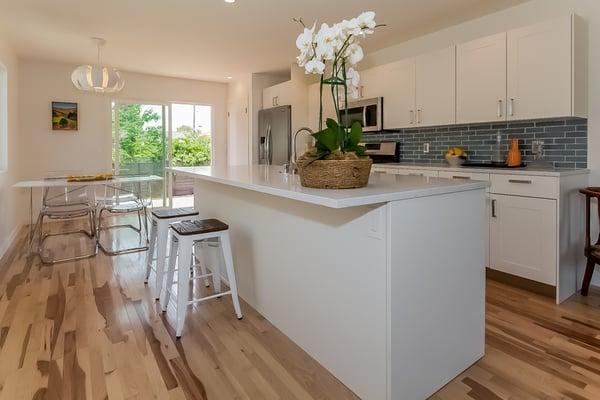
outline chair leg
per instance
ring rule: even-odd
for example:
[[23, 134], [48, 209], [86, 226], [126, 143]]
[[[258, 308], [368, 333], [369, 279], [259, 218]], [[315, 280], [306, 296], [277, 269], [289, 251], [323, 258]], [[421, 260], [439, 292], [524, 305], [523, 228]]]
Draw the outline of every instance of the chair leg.
[[[203, 242], [200, 242], [195, 245], [195, 248], [199, 254], [197, 258], [200, 265], [201, 274], [206, 276], [208, 272], [206, 267], [208, 258], [207, 257], [207, 244]], [[210, 287], [210, 282], [208, 277], [204, 277], [204, 283], [205, 287]]]
[[232, 254], [229, 235], [228, 230], [220, 236], [221, 245], [225, 262], [226, 269], [234, 307], [236, 315], [239, 320], [243, 318], [239, 301], [237, 287]]
[[149, 242], [149, 248], [146, 254], [146, 272], [145, 279], [144, 283], [147, 284], [151, 271], [152, 264], [155, 252], [157, 235], [157, 224], [153, 219], [151, 226], [151, 230]]
[[176, 322], [176, 337], [180, 338], [183, 331], [187, 308], [189, 301], [189, 270], [193, 244], [189, 239], [184, 239], [180, 244], [178, 262], [177, 266], [178, 270], [177, 295]]
[[208, 248], [210, 251], [211, 266], [212, 270], [213, 289], [215, 293], [221, 293], [221, 269], [222, 259], [221, 250], [220, 246], [212, 246], [208, 243]]
[[163, 285], [165, 267], [166, 253], [168, 234], [168, 228], [166, 229], [158, 229], [156, 251], [157, 255], [156, 269], [155, 294], [155, 299], [158, 300], [160, 296], [161, 289]]
[[595, 268], [595, 263], [592, 259], [588, 259], [584, 276], [581, 290], [581, 294], [584, 296], [588, 295], [589, 288], [594, 270]]
[[174, 272], [176, 268], [176, 263], [178, 252], [179, 243], [176, 237], [172, 236], [171, 240], [170, 249], [169, 264], [168, 269], [166, 272], [166, 284], [164, 289], [160, 291], [160, 300], [161, 310], [166, 313], [168, 306], [171, 292], [173, 284]]

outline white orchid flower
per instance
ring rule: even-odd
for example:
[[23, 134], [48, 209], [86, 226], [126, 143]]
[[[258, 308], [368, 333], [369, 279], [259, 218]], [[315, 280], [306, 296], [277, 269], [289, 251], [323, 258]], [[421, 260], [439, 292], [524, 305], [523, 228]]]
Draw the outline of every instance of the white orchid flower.
[[299, 35], [296, 41], [296, 45], [300, 52], [299, 56], [297, 58], [297, 62], [300, 67], [303, 67], [314, 55], [314, 50], [313, 45], [315, 41], [315, 37], [314, 33], [316, 25], [316, 21], [311, 28], [304, 28], [303, 32]]
[[323, 23], [320, 29], [316, 35], [316, 57], [322, 60], [330, 60], [334, 59], [336, 50], [340, 49], [343, 43], [340, 39], [339, 34], [339, 27], [335, 26], [329, 27], [327, 24]]
[[367, 34], [372, 34], [376, 25], [375, 18], [375, 13], [372, 11], [367, 11], [359, 15], [356, 19], [356, 21], [361, 30], [360, 34], [364, 36]]
[[313, 58], [313, 59], [307, 62], [306, 63], [304, 67], [305, 67], [306, 74], [318, 74], [320, 75], [324, 73], [325, 68], [325, 64], [320, 60], [316, 58]]
[[356, 43], [354, 43], [349, 46], [348, 47], [346, 53], [346, 58], [347, 62], [351, 65], [355, 65], [359, 63], [364, 57], [364, 53], [361, 46]]

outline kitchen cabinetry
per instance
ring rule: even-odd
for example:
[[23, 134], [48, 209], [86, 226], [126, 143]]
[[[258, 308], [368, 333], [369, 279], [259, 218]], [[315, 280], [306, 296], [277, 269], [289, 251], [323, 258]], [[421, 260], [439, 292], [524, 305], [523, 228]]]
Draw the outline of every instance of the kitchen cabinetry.
[[[523, 287], [538, 290], [541, 286], [544, 293], [553, 293], [558, 304], [576, 292], [578, 285], [578, 268], [582, 271], [585, 265], [582, 249], [584, 230], [582, 214], [583, 210], [582, 201], [577, 189], [588, 185], [587, 171], [576, 171], [566, 174], [545, 172], [536, 174], [508, 173], [492, 169], [477, 169], [438, 167], [432, 167], [417, 169], [410, 165], [392, 165], [380, 164], [373, 167], [375, 171], [406, 175], [418, 170], [442, 178], [484, 180], [491, 183], [488, 193], [488, 267], [496, 274], [504, 274], [512, 283], [519, 282]], [[532, 281], [539, 286], [532, 287]]]
[[[319, 100], [320, 96], [319, 91], [320, 85], [318, 82], [313, 84], [309, 85], [308, 94], [308, 127], [316, 132], [319, 127]], [[325, 123], [328, 118], [336, 119], [335, 110], [331, 94], [329, 90], [325, 90], [325, 88], [329, 88], [329, 86], [325, 86], [323, 95], [323, 127], [325, 127]]]
[[455, 46], [451, 46], [437, 51], [427, 53], [420, 55], [415, 58], [415, 76], [416, 96], [415, 107], [416, 125], [421, 126], [446, 125], [455, 123]]
[[438, 177], [438, 171], [434, 170], [426, 169], [420, 169], [416, 168], [412, 169], [396, 169], [392, 170], [384, 168], [379, 168], [376, 165], [372, 168], [374, 172], [384, 172], [392, 174], [410, 176]]
[[490, 267], [500, 271], [556, 287], [556, 277], [557, 253], [556, 248], [557, 226], [556, 200], [509, 195], [491, 194], [492, 212], [490, 223]]
[[457, 123], [469, 123], [498, 121], [506, 119], [506, 82], [507, 78], [506, 57], [506, 43], [507, 33], [498, 34], [479, 39], [466, 43], [457, 46], [456, 70], [457, 78], [456, 84], [457, 90], [456, 97]]
[[263, 89], [263, 108], [267, 108], [285, 105], [291, 105], [293, 101], [293, 88], [292, 81], [287, 81], [282, 83]]
[[582, 21], [575, 15], [544, 22], [534, 25], [508, 31], [507, 38], [507, 116], [509, 120], [567, 116], [586, 116], [587, 91], [584, 84], [587, 65], [586, 57], [585, 38], [581, 25]]

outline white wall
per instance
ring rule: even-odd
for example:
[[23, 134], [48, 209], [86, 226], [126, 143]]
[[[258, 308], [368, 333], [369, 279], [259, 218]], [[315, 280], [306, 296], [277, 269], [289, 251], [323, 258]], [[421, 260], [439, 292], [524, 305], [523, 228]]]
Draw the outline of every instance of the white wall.
[[250, 153], [249, 116], [248, 112], [249, 108], [249, 83], [247, 79], [239, 79], [229, 85], [228, 98], [228, 124], [227, 131], [228, 133], [227, 144], [228, 165], [248, 165], [250, 162]]
[[[589, 74], [589, 91], [588, 95], [589, 111], [588, 165], [592, 172], [592, 180], [596, 183], [600, 182], [600, 0], [532, 0], [520, 5], [476, 19], [393, 46], [369, 54], [361, 64], [361, 68], [368, 68], [373, 66], [387, 63], [418, 54], [450, 45], [467, 41], [488, 35], [573, 13], [578, 14], [587, 22], [589, 35], [589, 62], [588, 66]], [[365, 40], [376, 40], [376, 35]]]
[[[22, 164], [21, 178], [34, 178], [42, 176], [50, 171], [82, 170], [91, 172], [111, 169], [111, 148], [112, 144], [111, 121], [111, 100], [116, 99], [135, 100], [145, 102], [176, 102], [214, 105], [214, 123], [215, 153], [214, 157], [217, 164], [225, 165], [227, 154], [226, 116], [227, 104], [227, 84], [164, 77], [134, 73], [123, 72], [125, 83], [123, 91], [116, 95], [85, 93], [75, 89], [69, 78], [74, 66], [62, 64], [23, 60], [20, 64], [20, 95], [19, 100], [20, 110], [21, 159], [28, 160]], [[75, 132], [52, 131], [50, 118], [51, 102], [56, 100], [77, 102], [79, 106], [79, 131]]]
[[0, 35], [0, 61], [6, 69], [8, 86], [7, 101], [8, 110], [7, 115], [7, 140], [6, 163], [0, 171], [0, 257], [2, 257], [15, 236], [20, 226], [20, 216], [21, 202], [19, 201], [21, 193], [11, 187], [19, 179], [19, 138], [18, 115], [18, 61], [16, 55], [11, 46], [4, 37]]

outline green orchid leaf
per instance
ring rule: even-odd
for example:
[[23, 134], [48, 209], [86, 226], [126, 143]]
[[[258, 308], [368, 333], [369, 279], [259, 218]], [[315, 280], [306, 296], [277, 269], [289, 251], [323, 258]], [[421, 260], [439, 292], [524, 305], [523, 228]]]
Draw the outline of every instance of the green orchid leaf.
[[347, 147], [350, 148], [356, 147], [359, 143], [362, 137], [363, 132], [362, 127], [359, 122], [355, 121], [352, 125], [349, 133], [347, 139]]
[[345, 150], [348, 151], [353, 152], [357, 155], [359, 156], [363, 156], [366, 155], [366, 148], [363, 146], [356, 145], [356, 146], [349, 147]]
[[329, 119], [328, 122], [328, 128], [312, 134], [312, 136], [316, 139], [317, 149], [323, 150], [326, 149], [331, 152], [335, 151], [339, 147], [338, 136], [338, 132], [339, 128], [335, 130], [329, 129]]

